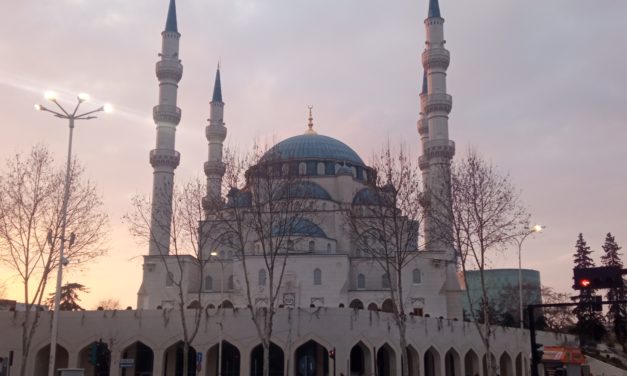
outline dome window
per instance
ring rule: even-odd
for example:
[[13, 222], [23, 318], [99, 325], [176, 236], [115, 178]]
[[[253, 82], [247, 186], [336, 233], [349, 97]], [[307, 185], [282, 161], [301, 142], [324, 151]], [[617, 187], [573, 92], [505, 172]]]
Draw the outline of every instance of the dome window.
[[321, 162], [320, 161], [317, 165], [317, 175], [325, 175], [326, 167], [325, 169], [325, 164]]

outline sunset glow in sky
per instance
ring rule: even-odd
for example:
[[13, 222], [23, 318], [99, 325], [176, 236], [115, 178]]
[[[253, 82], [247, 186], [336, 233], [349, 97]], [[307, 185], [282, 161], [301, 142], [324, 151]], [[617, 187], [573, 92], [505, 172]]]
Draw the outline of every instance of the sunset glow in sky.
[[[627, 3], [623, 0], [590, 1], [440, 0], [451, 64], [447, 84], [454, 101], [448, 129], [460, 156], [472, 146], [510, 175], [532, 214], [532, 221], [548, 226], [541, 234], [531, 236], [524, 242], [523, 267], [540, 270], [543, 284], [570, 293], [572, 260], [576, 236], [582, 231], [598, 264], [605, 233], [612, 232], [627, 250], [627, 62]], [[206, 126], [216, 64], [220, 59], [228, 145], [248, 149], [255, 139], [271, 143], [305, 131], [309, 104], [314, 106], [315, 130], [349, 144], [367, 162], [388, 137], [392, 143], [404, 142], [416, 159], [420, 153], [417, 129], [422, 71], [420, 57], [424, 44], [428, 0], [178, 0], [177, 8], [184, 73], [179, 89], [179, 105], [183, 114], [177, 133], [176, 149], [181, 152], [181, 163], [175, 173], [178, 183], [200, 175], [207, 157]], [[83, 296], [84, 307], [94, 308], [100, 299], [115, 298], [134, 308], [147, 246], [135, 244], [121, 218], [130, 208], [130, 197], [151, 191], [152, 170], [147, 157], [156, 140], [151, 108], [157, 104], [158, 88], [154, 71], [166, 17], [168, 0], [27, 0], [3, 2], [0, 18], [0, 106], [3, 115], [0, 161], [39, 142], [47, 144], [62, 165], [67, 147], [67, 123], [33, 110], [45, 91], [52, 88], [70, 103], [78, 92], [90, 92], [94, 107], [110, 101], [117, 110], [76, 126], [74, 151], [101, 192], [112, 224], [108, 254], [82, 271], [69, 271], [64, 281], [84, 283], [92, 292]], [[513, 247], [492, 260], [495, 267], [517, 267], [517, 250]], [[7, 270], [0, 270], [0, 281], [8, 284], [10, 297], [22, 301], [20, 287]]]

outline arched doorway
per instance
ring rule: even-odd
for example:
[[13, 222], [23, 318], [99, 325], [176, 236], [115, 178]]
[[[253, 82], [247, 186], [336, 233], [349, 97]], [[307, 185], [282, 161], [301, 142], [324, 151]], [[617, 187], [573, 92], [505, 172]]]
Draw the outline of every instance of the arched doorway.
[[474, 375], [479, 375], [479, 358], [477, 354], [471, 349], [466, 354], [464, 358], [464, 363], [465, 375], [476, 376]]
[[396, 369], [396, 357], [393, 348], [387, 343], [382, 346], [379, 349], [376, 356], [377, 376], [394, 376], [397, 374]]
[[407, 360], [408, 364], [409, 376], [419, 376], [420, 374], [420, 357], [418, 351], [411, 345], [410, 344], [407, 348], [407, 353], [408, 358]]
[[364, 309], [364, 305], [362, 301], [358, 299], [353, 299], [349, 305], [349, 308], [362, 310]]
[[378, 311], [378, 307], [376, 303], [370, 303], [367, 308], [368, 310], [373, 311]]
[[462, 376], [460, 357], [456, 350], [452, 348], [445, 354], [445, 376]]
[[372, 375], [372, 361], [371, 354], [368, 348], [364, 343], [360, 341], [356, 345], [351, 348], [350, 357], [350, 376], [357, 376]]
[[294, 363], [295, 370], [294, 374], [297, 376], [325, 376], [329, 374], [329, 361], [328, 350], [323, 346], [313, 340], [309, 340], [309, 341], [298, 347], [295, 352], [295, 365]]
[[151, 375], [153, 370], [154, 354], [151, 348], [141, 342], [138, 341], [127, 347], [122, 352], [122, 359], [133, 359], [134, 361], [133, 367], [129, 368], [122, 368], [122, 376]]
[[184, 344], [182, 340], [167, 349], [164, 355], [163, 364], [164, 373], [167, 375], [180, 376], [196, 376], [196, 350], [190, 346], [188, 350], [188, 371], [187, 375], [184, 375]]
[[385, 299], [381, 306], [381, 311], [391, 313], [395, 312], [394, 311], [394, 305], [392, 300], [390, 299]]
[[431, 346], [425, 353], [424, 358], [424, 362], [425, 376], [441, 376], [440, 361], [440, 356], [436, 349]]
[[234, 307], [234, 306], [232, 302], [228, 300], [224, 300], [220, 305], [219, 307], [221, 308], [228, 309], [233, 309]]
[[107, 344], [101, 340], [95, 341], [83, 348], [79, 353], [79, 361], [78, 359], [79, 368], [83, 368], [86, 374], [97, 376], [108, 376], [110, 372], [111, 352]]
[[[270, 360], [269, 365], [271, 376], [284, 376], [284, 352], [280, 347], [271, 342], [270, 347], [269, 356]], [[260, 343], [251, 351], [250, 374], [252, 376], [263, 376], [263, 347]]]
[[[219, 344], [216, 344], [210, 348], [207, 355], [206, 368], [206, 376], [215, 376], [219, 375], [226, 376], [239, 376], [240, 372], [240, 361], [241, 357], [238, 348], [229, 342], [223, 340], [221, 352], [222, 352], [221, 362], [218, 362], [218, 358], [220, 350], [219, 348]], [[221, 368], [221, 372], [218, 372], [219, 363]]]
[[[50, 354], [50, 345], [47, 345], [38, 351], [35, 358], [35, 375], [48, 375], [48, 370]], [[56, 348], [55, 357], [55, 364], [54, 369], [64, 368], [68, 368], [68, 363], [69, 355], [67, 350], [63, 347], [57, 344]]]
[[501, 356], [499, 362], [500, 376], [514, 376], [513, 363], [511, 358], [507, 352], [504, 352]]

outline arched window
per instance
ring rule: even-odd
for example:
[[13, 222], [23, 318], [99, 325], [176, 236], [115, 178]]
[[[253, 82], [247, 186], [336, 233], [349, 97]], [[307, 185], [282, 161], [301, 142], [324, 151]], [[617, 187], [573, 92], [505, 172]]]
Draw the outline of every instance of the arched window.
[[317, 165], [317, 175], [325, 175], [325, 164], [321, 162], [320, 161]]
[[289, 165], [288, 163], [284, 163], [282, 166], [282, 173], [285, 177], [286, 176], [289, 174]]
[[360, 289], [365, 289], [366, 285], [366, 281], [365, 276], [364, 274], [358, 274], [357, 279], [357, 288]]
[[299, 164], [299, 175], [306, 175], [307, 170], [307, 166], [306, 163], [302, 162], [300, 163]]
[[418, 269], [414, 269], [412, 273], [412, 278], [413, 284], [420, 284], [421, 282], [421, 271]]
[[204, 286], [206, 291], [210, 291], [213, 290], [213, 281], [211, 276], [207, 276], [205, 277]]
[[321, 285], [322, 283], [322, 271], [318, 268], [317, 267], [314, 271], [314, 285]]
[[314, 252], [315, 248], [315, 243], [313, 240], [309, 242], [309, 250], [310, 252]]
[[387, 274], [383, 274], [381, 278], [381, 284], [384, 289], [390, 288], [389, 274], [385, 273]]
[[233, 275], [230, 275], [227, 282], [227, 289], [229, 290], [233, 290], [234, 288], [234, 279]]
[[166, 286], [173, 286], [174, 282], [174, 276], [172, 272], [167, 272], [166, 279], [166, 283], [165, 281]]
[[327, 243], [327, 253], [331, 253], [331, 244], [329, 243]]
[[288, 251], [293, 251], [294, 249], [294, 241], [292, 240], [288, 240], [287, 243], [287, 247]]
[[265, 286], [266, 284], [266, 272], [264, 269], [260, 269], [258, 275], [258, 285], [261, 286]]

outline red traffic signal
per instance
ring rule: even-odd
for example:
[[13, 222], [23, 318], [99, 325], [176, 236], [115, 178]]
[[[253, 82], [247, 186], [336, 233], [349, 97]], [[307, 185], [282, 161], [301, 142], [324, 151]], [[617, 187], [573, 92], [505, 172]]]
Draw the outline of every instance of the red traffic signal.
[[576, 290], [590, 290], [612, 288], [621, 287], [625, 285], [622, 276], [622, 269], [615, 266], [607, 266], [609, 267], [577, 268], [573, 269], [573, 275], [574, 283], [573, 288]]
[[584, 288], [588, 288], [586, 287], [590, 286], [591, 282], [589, 279], [585, 279], [585, 278], [577, 282], [579, 283], [580, 287]]

